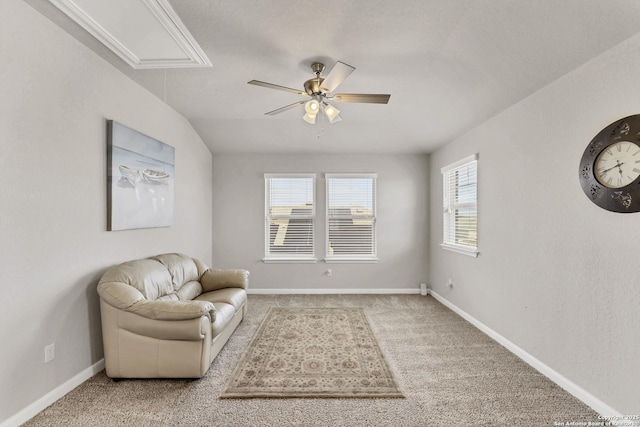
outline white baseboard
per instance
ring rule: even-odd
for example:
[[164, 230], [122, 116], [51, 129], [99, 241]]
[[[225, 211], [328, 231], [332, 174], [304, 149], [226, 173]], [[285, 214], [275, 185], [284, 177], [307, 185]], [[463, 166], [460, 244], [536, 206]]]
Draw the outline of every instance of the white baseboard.
[[93, 365], [79, 373], [25, 408], [0, 424], [0, 427], [10, 427], [19, 426], [27, 421], [52, 404], [61, 398], [97, 373], [101, 371], [105, 368], [105, 363], [103, 358]]
[[310, 294], [420, 294], [420, 288], [403, 288], [397, 289], [393, 288], [377, 289], [345, 289], [339, 288], [317, 289], [295, 289], [291, 288], [269, 289], [255, 289], [249, 288], [247, 292], [249, 294], [264, 295], [284, 295], [289, 294], [293, 295]]
[[[615, 420], [624, 420], [624, 415], [614, 409], [567, 378], [527, 352], [523, 349], [464, 311], [432, 290], [428, 290], [429, 295], [433, 296], [435, 299], [450, 309], [497, 342], [565, 390], [597, 412], [606, 420], [611, 420], [612, 425], [617, 425]], [[639, 425], [637, 424], [629, 424], [627, 420], [627, 425]]]

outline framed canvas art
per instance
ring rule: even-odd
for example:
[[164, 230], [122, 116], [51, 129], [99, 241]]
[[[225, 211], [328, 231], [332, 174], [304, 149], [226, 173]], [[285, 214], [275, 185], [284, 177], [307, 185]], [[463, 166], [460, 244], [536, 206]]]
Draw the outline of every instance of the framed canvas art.
[[173, 221], [175, 172], [175, 148], [112, 120], [107, 120], [107, 208], [108, 212], [107, 231], [161, 227], [170, 227]]

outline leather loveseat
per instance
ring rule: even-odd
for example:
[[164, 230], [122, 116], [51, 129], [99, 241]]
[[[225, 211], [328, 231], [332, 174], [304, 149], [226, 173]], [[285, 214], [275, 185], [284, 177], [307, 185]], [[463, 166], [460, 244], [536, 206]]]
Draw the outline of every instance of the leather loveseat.
[[249, 272], [241, 269], [210, 269], [202, 262], [182, 254], [172, 253], [131, 261], [112, 267], [105, 272], [97, 287], [100, 298], [100, 303], [106, 372], [107, 376], [114, 378], [198, 378], [202, 377], [244, 316], [247, 308], [246, 300]]

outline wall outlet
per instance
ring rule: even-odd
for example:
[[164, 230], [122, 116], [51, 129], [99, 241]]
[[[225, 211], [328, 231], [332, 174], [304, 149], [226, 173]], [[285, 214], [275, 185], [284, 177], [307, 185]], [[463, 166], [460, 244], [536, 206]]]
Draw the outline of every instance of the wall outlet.
[[51, 361], [55, 358], [55, 343], [52, 343], [52, 344], [45, 346], [44, 351], [45, 363], [47, 363]]
[[449, 278], [447, 283], [447, 287], [451, 288], [453, 287], [453, 283], [451, 278]]
[[327, 269], [325, 273], [327, 277], [331, 277], [332, 275], [332, 271], [331, 269]]

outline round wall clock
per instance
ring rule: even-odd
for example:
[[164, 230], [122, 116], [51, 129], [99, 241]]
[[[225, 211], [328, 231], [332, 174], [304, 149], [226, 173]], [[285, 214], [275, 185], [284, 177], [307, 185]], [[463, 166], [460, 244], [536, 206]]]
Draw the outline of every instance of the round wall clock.
[[580, 163], [579, 176], [582, 189], [590, 200], [601, 208], [614, 212], [629, 213], [640, 212], [640, 115], [634, 115], [619, 120], [606, 127], [597, 134], [586, 147]]

